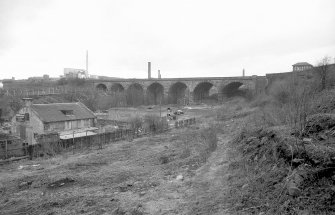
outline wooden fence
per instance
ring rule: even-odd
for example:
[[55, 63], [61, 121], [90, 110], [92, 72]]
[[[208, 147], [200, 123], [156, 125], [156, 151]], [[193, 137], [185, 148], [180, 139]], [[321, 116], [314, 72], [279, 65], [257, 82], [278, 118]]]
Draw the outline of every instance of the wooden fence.
[[179, 120], [175, 122], [175, 128], [179, 128], [186, 127], [190, 125], [195, 124], [196, 122], [195, 118], [191, 118], [189, 119]]
[[20, 139], [18, 138], [10, 138], [8, 139], [4, 139], [0, 140], [0, 160], [3, 159], [7, 159], [13, 157], [17, 157], [24, 156], [28, 153], [26, 152], [27, 148], [27, 145], [23, 143], [24, 142]]
[[[29, 156], [30, 158], [43, 156], [47, 155], [50, 156], [68, 151], [72, 151], [73, 153], [80, 152], [86, 149], [102, 149], [104, 145], [116, 142], [122, 140], [127, 140], [132, 141], [133, 139], [148, 135], [152, 135], [156, 134], [163, 133], [174, 128], [167, 125], [169, 124], [164, 124], [163, 126], [159, 127], [148, 126], [147, 128], [125, 129], [119, 129], [112, 132], [105, 132], [90, 136], [84, 136], [82, 137], [64, 140], [60, 140], [59, 138], [55, 138], [55, 134], [49, 135], [42, 135], [38, 137], [38, 144], [27, 146], [28, 145], [23, 145], [21, 140], [21, 146], [14, 149], [21, 151], [16, 156]], [[179, 120], [175, 122], [175, 129], [186, 127], [195, 124], [196, 122], [195, 118], [191, 118], [189, 119]], [[10, 154], [9, 148], [4, 148], [0, 148], [0, 153], [2, 149], [2, 153], [7, 156], [0, 157], [0, 159], [7, 159], [10, 157], [16, 157], [13, 153]]]

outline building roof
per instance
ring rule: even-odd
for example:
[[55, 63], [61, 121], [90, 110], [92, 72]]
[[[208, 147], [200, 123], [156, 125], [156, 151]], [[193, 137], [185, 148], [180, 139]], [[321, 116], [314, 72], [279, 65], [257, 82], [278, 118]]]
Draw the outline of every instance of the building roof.
[[[41, 104], [33, 104], [31, 107], [32, 109], [43, 122], [55, 122], [64, 121], [75, 120], [88, 119], [95, 118], [95, 116], [91, 110], [90, 110], [84, 105], [82, 103], [78, 102], [79, 103], [63, 103]], [[66, 115], [61, 111], [71, 111], [71, 115]]]
[[312, 66], [312, 65], [306, 62], [299, 62], [293, 65], [294, 66]]

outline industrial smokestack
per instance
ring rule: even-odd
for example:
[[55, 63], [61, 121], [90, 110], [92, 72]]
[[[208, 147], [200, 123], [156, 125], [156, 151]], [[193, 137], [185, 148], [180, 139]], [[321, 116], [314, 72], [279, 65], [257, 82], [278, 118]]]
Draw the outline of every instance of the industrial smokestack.
[[148, 62], [148, 79], [151, 79], [151, 62]]
[[161, 74], [159, 69], [158, 72], [158, 79], [161, 79]]
[[243, 67], [243, 72], [242, 76], [245, 77], [245, 69]]
[[86, 50], [86, 72], [85, 73], [87, 79], [88, 76], [88, 50]]

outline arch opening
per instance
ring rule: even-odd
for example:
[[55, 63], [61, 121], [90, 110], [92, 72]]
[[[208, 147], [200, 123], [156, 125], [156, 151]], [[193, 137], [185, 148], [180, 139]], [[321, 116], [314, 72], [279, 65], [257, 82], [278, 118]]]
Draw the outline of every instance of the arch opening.
[[185, 100], [186, 98], [186, 92], [187, 86], [186, 84], [181, 82], [177, 82], [172, 85], [169, 90], [169, 103], [173, 104], [177, 104], [181, 102], [181, 100]]
[[215, 93], [215, 91], [212, 83], [208, 82], [200, 82], [194, 89], [193, 94], [193, 98], [195, 102], [205, 102], [210, 100], [214, 100], [217, 101], [217, 89]]
[[107, 90], [107, 86], [104, 84], [101, 83], [97, 85], [96, 88], [99, 92], [100, 91], [106, 92]]
[[133, 106], [138, 106], [143, 105], [144, 101], [144, 91], [141, 85], [137, 83], [132, 83], [128, 88], [126, 94], [126, 100], [128, 105]]
[[246, 90], [244, 89], [242, 89], [243, 83], [239, 82], [232, 82], [222, 88], [221, 93], [222, 97], [226, 98], [230, 98], [238, 96], [244, 97], [246, 94]]
[[114, 93], [119, 93], [124, 91], [124, 87], [119, 83], [115, 83], [113, 84], [112, 84], [111, 88], [111, 92]]
[[152, 83], [147, 89], [147, 98], [148, 104], [152, 104], [156, 105], [158, 104], [163, 103], [164, 95], [164, 88], [161, 84], [157, 83]]
[[110, 93], [112, 97], [112, 106], [118, 107], [125, 106], [126, 106], [127, 102], [126, 101], [126, 95], [124, 87], [119, 83], [113, 83], [110, 89]]

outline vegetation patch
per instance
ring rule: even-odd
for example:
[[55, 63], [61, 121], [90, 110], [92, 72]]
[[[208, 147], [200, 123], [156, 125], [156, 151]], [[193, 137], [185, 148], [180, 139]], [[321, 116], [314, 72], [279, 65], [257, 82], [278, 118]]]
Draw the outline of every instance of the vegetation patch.
[[[258, 109], [249, 119], [240, 133], [230, 144], [230, 150], [229, 154], [231, 161], [229, 167], [230, 178], [228, 176], [229, 194], [225, 197], [231, 212], [241, 214], [330, 214], [335, 213], [335, 147], [334, 143], [335, 137], [335, 116], [333, 112], [331, 99], [328, 103], [322, 103], [324, 97], [329, 98], [329, 91], [316, 91], [310, 87], [306, 88], [299, 82], [293, 86], [291, 82], [276, 84], [266, 99], [255, 103], [250, 104]], [[287, 87], [278, 87], [285, 83]]]

